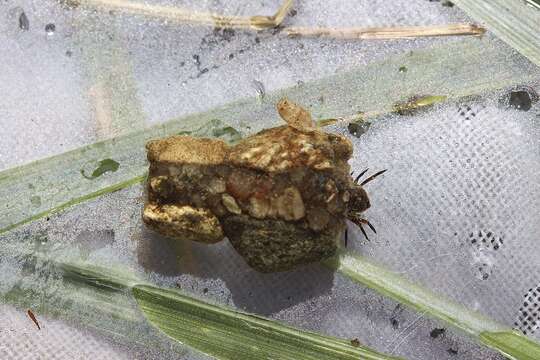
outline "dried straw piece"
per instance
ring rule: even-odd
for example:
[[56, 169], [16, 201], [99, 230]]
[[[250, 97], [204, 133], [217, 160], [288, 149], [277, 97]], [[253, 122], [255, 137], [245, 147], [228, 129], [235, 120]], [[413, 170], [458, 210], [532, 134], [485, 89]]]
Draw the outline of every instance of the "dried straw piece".
[[67, 5], [72, 7], [81, 6], [92, 7], [109, 11], [112, 10], [120, 12], [165, 19], [182, 23], [210, 25], [227, 28], [249, 28], [258, 29], [273, 28], [279, 26], [286, 16], [294, 0], [285, 0], [276, 13], [272, 16], [264, 16], [260, 15], [250, 16], [229, 16], [206, 12], [199, 12], [178, 7], [146, 4], [146, 3], [127, 0], [61, 0]]
[[325, 37], [343, 39], [393, 39], [419, 37], [442, 36], [469, 35], [481, 36], [485, 33], [486, 29], [473, 24], [449, 24], [451, 25], [427, 26], [401, 27], [385, 27], [363, 28], [356, 27], [346, 28], [320, 28], [298, 27], [288, 27], [282, 31], [290, 37]]

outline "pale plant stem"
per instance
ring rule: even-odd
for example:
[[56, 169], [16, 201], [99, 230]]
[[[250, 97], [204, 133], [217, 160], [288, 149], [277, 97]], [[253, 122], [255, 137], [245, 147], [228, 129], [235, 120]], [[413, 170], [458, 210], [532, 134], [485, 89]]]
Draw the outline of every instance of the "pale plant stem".
[[147, 4], [139, 1], [123, 0], [68, 0], [67, 3], [72, 6], [83, 6], [96, 8], [99, 10], [111, 11], [110, 10], [126, 13], [164, 19], [181, 23], [185, 23], [203, 25], [212, 25], [217, 27], [230, 28], [251, 28], [256, 29], [273, 28], [279, 26], [286, 16], [294, 0], [285, 0], [276, 13], [272, 16], [254, 15], [256, 16], [231, 16], [208, 12], [199, 12], [179, 7]]
[[[171, 21], [196, 25], [210, 25], [223, 28], [238, 28], [258, 30], [277, 27], [281, 25], [293, 3], [293, 0], [285, 0], [276, 13], [272, 16], [257, 15], [251, 16], [232, 16], [206, 12], [200, 12], [173, 6], [153, 5], [131, 0], [64, 0], [72, 6], [86, 6], [108, 11], [112, 10], [132, 14], [165, 19]], [[436, 26], [387, 27], [365, 28], [354, 27], [350, 28], [289, 27], [284, 28], [282, 34], [291, 37], [326, 37], [338, 39], [392, 39], [435, 36], [483, 35], [485, 29], [473, 24], [451, 24]]]
[[383, 27], [363, 28], [359, 27], [343, 28], [321, 28], [299, 27], [290, 27], [284, 29], [284, 33], [291, 37], [303, 36], [304, 37], [323, 37], [339, 39], [397, 39], [402, 38], [425, 37], [450, 36], [467, 35], [479, 36], [485, 33], [485, 29], [473, 24], [447, 24], [449, 25], [426, 26], [392, 27]]

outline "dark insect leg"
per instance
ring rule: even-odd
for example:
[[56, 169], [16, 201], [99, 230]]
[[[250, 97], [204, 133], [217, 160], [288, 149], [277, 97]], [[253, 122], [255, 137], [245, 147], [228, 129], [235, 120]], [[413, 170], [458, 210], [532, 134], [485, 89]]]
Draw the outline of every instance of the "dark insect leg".
[[366, 239], [366, 240], [370, 241], [362, 225], [360, 224], [359, 223], [359, 227], [363, 234]]
[[370, 169], [367, 168], [361, 172], [355, 179], [354, 182], [357, 183], [358, 183], [359, 179]]
[[381, 171], [380, 171], [374, 174], [363, 181], [360, 185], [362, 186], [376, 178], [378, 176], [382, 174], [388, 170], [386, 169]]
[[375, 234], [377, 233], [375, 227], [367, 220], [365, 220], [365, 222]]
[[368, 225], [371, 230], [375, 233], [377, 233], [375, 228], [368, 220], [354, 216], [353, 216], [348, 219], [350, 220], [358, 226], [361, 230], [366, 239], [369, 241], [369, 239], [366, 233], [364, 227], [363, 229], [363, 224], [364, 224]]
[[366, 219], [361, 218], [357, 218], [357, 220], [359, 223], [368, 225], [372, 231], [376, 234], [377, 233], [375, 227]]
[[348, 229], [345, 229], [344, 239], [344, 243], [346, 249], [347, 248], [348, 242]]

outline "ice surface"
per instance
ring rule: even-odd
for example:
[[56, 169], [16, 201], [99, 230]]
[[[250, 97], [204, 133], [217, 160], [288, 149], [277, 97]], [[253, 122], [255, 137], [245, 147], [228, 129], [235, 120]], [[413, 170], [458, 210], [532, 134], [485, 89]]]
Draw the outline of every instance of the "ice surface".
[[[122, 132], [203, 110], [238, 99], [319, 78], [395, 54], [451, 39], [433, 39], [390, 41], [344, 41], [317, 39], [288, 39], [279, 34], [236, 30], [233, 34], [210, 28], [174, 24], [169, 21], [85, 9], [67, 10], [54, 1], [8, 0], [0, 5], [0, 88], [0, 170], [62, 152]], [[524, 296], [540, 283], [537, 240], [539, 205], [538, 104], [527, 112], [499, 108], [495, 98], [444, 106], [412, 116], [391, 116], [377, 120], [359, 140], [351, 136], [342, 125], [333, 129], [346, 134], [356, 143], [352, 165], [355, 170], [389, 168], [388, 172], [367, 187], [373, 202], [367, 215], [379, 231], [366, 243], [357, 228], [351, 227], [350, 247], [457, 301], [512, 326], [524, 308], [531, 317], [535, 310], [524, 305]], [[158, 285], [174, 287], [200, 298], [275, 318], [300, 327], [347, 338], [356, 338], [375, 349], [413, 359], [500, 359], [497, 355], [448, 331], [434, 338], [432, 329], [445, 327], [315, 265], [287, 273], [264, 275], [251, 271], [226, 241], [213, 246], [169, 241], [147, 230], [141, 223], [142, 187], [138, 185], [80, 205], [1, 236], [0, 291], [3, 295], [19, 286], [36, 292], [33, 305], [62, 294], [62, 283], [58, 278], [26, 273], [26, 255], [39, 252], [63, 261], [81, 258], [94, 265], [120, 266]], [[418, 0], [404, 2], [372, 1], [349, 2], [321, 0], [295, 3], [296, 16], [286, 18], [285, 26], [372, 26], [441, 24], [468, 20], [458, 9], [441, 6], [441, 2]], [[112, 358], [124, 358], [126, 349], [105, 335], [86, 327], [111, 323], [111, 331], [117, 330], [110, 314], [88, 313], [88, 325], [42, 317], [45, 327], [63, 335], [17, 336], [34, 330], [22, 309], [5, 308], [4, 317], [11, 317], [17, 337], [7, 327], [0, 327], [0, 354], [18, 354], [22, 342], [30, 357], [61, 348], [66, 338], [79, 345], [78, 357], [92, 358], [90, 346]], [[279, 5], [278, 0], [255, 2], [225, 1], [159, 1], [165, 5], [176, 5], [237, 15], [272, 14]], [[136, 347], [129, 350], [141, 358], [160, 357]], [[23, 10], [28, 20], [28, 30], [20, 29], [19, 20]], [[119, 303], [129, 309], [133, 304], [118, 296]], [[54, 34], [46, 33], [47, 24], [55, 24]], [[132, 330], [143, 338], [148, 328]], [[94, 305], [88, 304], [83, 310], [91, 312]], [[193, 359], [203, 356], [190, 354], [183, 357]], [[534, 328], [528, 333], [539, 338]]]

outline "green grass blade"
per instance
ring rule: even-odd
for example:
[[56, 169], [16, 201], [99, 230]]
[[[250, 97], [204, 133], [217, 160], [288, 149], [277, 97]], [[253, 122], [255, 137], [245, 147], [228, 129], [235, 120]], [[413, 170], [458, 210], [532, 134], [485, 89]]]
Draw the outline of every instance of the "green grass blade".
[[175, 292], [145, 285], [135, 285], [133, 289], [133, 293], [140, 307], [151, 323], [171, 337], [200, 351], [220, 359], [293, 359], [297, 360], [366, 359], [397, 359], [383, 355], [362, 347], [355, 347], [348, 341], [299, 330], [284, 325], [264, 318], [231, 310], [220, 306], [211, 305]]
[[83, 325], [105, 335], [118, 342], [129, 346], [136, 345], [160, 350], [184, 353], [187, 346], [220, 359], [348, 359], [391, 360], [396, 358], [383, 355], [363, 346], [353, 346], [350, 341], [292, 328], [276, 321], [236, 311], [227, 307], [209, 304], [176, 291], [153, 286], [132, 270], [121, 267], [102, 267], [79, 261], [64, 261], [62, 255], [46, 249], [35, 251], [24, 242], [32, 239], [21, 239], [21, 244], [4, 244], [0, 250], [1, 259], [16, 259], [25, 271], [19, 274], [17, 283], [8, 289], [0, 286], [0, 300], [20, 307], [31, 308], [39, 315], [47, 314]]
[[481, 332], [480, 337], [481, 341], [488, 346], [498, 350], [509, 358], [523, 360], [535, 360], [540, 359], [540, 348], [539, 344], [517, 332], [508, 330], [504, 332]]
[[369, 261], [363, 257], [341, 250], [335, 257], [327, 261], [326, 265], [355, 281], [431, 317], [442, 321], [460, 330], [479, 342], [515, 360], [540, 359], [540, 345], [521, 334], [478, 313], [468, 309], [415, 284], [400, 276]]
[[[273, 106], [281, 96], [286, 96], [308, 106], [318, 120], [355, 114], [359, 111], [391, 111], [396, 103], [406, 101], [414, 96], [436, 96], [450, 99], [529, 81], [540, 78], [538, 70], [524, 64], [522, 57], [509, 55], [490, 39], [464, 39], [460, 41], [446, 43], [437, 47], [397, 55], [349, 72], [268, 94], [262, 103], [257, 97], [240, 101], [203, 113], [184, 117], [146, 129], [137, 131], [22, 166], [0, 172], [0, 234], [17, 226], [93, 197], [125, 187], [143, 179], [147, 168], [144, 145], [147, 140], [173, 134], [189, 132], [201, 136], [221, 135], [232, 140], [238, 137], [231, 133], [230, 124], [246, 123], [254, 131], [277, 124], [277, 114]], [[80, 171], [91, 174], [98, 168], [100, 161], [109, 159], [119, 164], [117, 171], [107, 171], [94, 178], [84, 178]], [[401, 67], [406, 67], [408, 72], [399, 72]]]
[[532, 3], [529, 6], [526, 1], [516, 0], [455, 0], [455, 3], [475, 19], [485, 24], [488, 29], [537, 65], [540, 66], [540, 7]]

